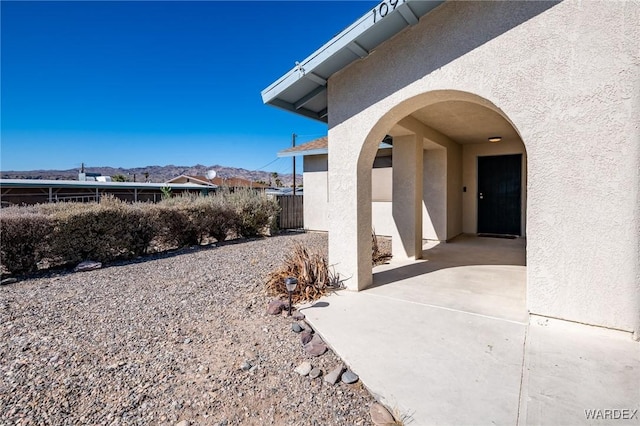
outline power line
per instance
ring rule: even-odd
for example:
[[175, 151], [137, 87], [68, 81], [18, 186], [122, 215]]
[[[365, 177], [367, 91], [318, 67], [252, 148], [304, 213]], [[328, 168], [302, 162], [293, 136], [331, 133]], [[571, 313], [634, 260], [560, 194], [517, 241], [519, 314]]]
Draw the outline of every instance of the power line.
[[263, 169], [268, 166], [272, 164], [281, 159], [280, 157], [276, 157], [274, 160], [261, 167], [257, 169], [254, 169], [257, 171]]

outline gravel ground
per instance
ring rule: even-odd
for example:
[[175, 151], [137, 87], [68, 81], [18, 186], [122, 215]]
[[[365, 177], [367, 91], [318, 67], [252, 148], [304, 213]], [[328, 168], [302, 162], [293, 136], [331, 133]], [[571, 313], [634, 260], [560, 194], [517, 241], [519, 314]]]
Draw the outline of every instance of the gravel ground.
[[[269, 238], [190, 249], [113, 264], [99, 270], [79, 273], [51, 272], [0, 288], [0, 424], [86, 424], [105, 425], [128, 424], [175, 424], [182, 421], [205, 425], [363, 425], [370, 424], [369, 408], [375, 400], [360, 383], [330, 385], [319, 379], [303, 378], [292, 370], [302, 362], [309, 361], [327, 373], [341, 362], [331, 351], [317, 358], [309, 358], [303, 351], [298, 334], [291, 332], [291, 319], [266, 314], [267, 297], [262, 289], [266, 274], [281, 263], [286, 253], [298, 242], [314, 250], [326, 251], [326, 235], [310, 234], [285, 234]], [[239, 367], [246, 361], [258, 367], [248, 372]]]

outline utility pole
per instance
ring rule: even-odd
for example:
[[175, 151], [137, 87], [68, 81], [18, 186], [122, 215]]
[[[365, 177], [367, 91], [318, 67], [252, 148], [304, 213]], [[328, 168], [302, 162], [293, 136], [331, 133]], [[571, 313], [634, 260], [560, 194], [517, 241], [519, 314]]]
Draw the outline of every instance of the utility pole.
[[[296, 193], [296, 159], [295, 154], [292, 158], [293, 164], [293, 194], [295, 197]], [[297, 136], [294, 132], [292, 135], [292, 147], [296, 147], [296, 138]]]
[[[293, 167], [293, 202], [294, 218], [294, 222], [297, 227], [297, 210], [296, 187], [296, 160], [295, 151], [293, 157], [292, 155]], [[296, 143], [296, 134], [292, 132], [292, 148], [294, 148]]]

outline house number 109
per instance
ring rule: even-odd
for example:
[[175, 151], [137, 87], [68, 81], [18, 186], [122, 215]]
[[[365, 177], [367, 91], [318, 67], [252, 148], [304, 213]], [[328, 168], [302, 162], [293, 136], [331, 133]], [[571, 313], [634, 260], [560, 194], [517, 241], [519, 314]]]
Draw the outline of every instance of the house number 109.
[[384, 0], [372, 10], [373, 16], [374, 24], [378, 21], [387, 16], [388, 13], [394, 11], [400, 3], [404, 3], [406, 0]]

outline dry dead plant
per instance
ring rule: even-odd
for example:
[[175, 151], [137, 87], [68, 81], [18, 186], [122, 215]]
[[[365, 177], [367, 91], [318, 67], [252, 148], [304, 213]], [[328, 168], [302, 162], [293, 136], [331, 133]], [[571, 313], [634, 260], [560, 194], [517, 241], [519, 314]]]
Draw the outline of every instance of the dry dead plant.
[[376, 266], [384, 263], [391, 258], [391, 254], [386, 252], [382, 252], [379, 247], [377, 236], [374, 229], [372, 231], [372, 261], [374, 266]]
[[288, 277], [293, 277], [297, 278], [298, 282], [296, 289], [292, 294], [292, 302], [295, 303], [315, 301], [333, 289], [340, 288], [339, 277], [330, 270], [326, 257], [321, 254], [309, 252], [307, 248], [297, 243], [292, 252], [285, 259], [283, 265], [270, 273], [267, 278], [266, 288], [269, 295], [274, 296], [288, 296], [284, 280]]

